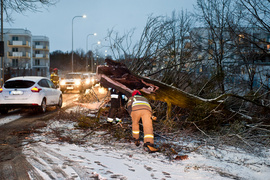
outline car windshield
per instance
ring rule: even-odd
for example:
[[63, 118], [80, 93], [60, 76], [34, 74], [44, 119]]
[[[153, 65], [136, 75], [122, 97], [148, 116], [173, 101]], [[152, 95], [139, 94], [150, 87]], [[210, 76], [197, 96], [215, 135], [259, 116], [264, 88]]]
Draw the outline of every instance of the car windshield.
[[79, 74], [68, 74], [64, 77], [67, 79], [80, 79], [81, 77], [81, 75]]
[[7, 81], [4, 85], [5, 88], [28, 88], [34, 85], [35, 83], [36, 82], [25, 80], [15, 80], [13, 81]]

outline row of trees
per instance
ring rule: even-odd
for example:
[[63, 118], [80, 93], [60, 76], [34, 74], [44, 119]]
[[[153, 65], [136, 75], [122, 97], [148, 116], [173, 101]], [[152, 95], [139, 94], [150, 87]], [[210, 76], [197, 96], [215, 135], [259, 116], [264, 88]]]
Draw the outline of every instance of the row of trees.
[[[74, 50], [73, 59], [73, 70], [76, 71], [85, 71], [92, 72], [92, 69], [95, 73], [97, 65], [104, 64], [104, 59], [106, 58], [105, 56], [98, 51], [95, 51], [95, 53], [91, 50], [89, 50], [86, 54], [84, 50], [80, 49], [75, 51]], [[70, 52], [63, 52], [58, 50], [51, 53], [50, 54], [50, 69], [57, 68], [64, 72], [71, 71], [71, 67], [72, 63], [71, 61], [72, 57], [72, 53]], [[110, 56], [106, 56], [109, 58], [111, 58]]]

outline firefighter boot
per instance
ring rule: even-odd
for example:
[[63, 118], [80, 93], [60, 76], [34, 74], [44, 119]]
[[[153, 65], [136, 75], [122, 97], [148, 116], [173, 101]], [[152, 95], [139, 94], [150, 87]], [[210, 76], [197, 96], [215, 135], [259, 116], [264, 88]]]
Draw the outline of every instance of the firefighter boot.
[[119, 118], [117, 118], [115, 119], [116, 123], [121, 123], [123, 121]]
[[140, 140], [139, 139], [135, 139], [134, 137], [134, 144], [137, 146], [141, 145], [140, 144]]
[[159, 150], [159, 148], [155, 145], [151, 143], [147, 142], [145, 143], [144, 144], [144, 150], [150, 153], [158, 152]]
[[111, 118], [108, 117], [107, 120], [107, 124], [113, 124], [113, 120], [115, 119]]

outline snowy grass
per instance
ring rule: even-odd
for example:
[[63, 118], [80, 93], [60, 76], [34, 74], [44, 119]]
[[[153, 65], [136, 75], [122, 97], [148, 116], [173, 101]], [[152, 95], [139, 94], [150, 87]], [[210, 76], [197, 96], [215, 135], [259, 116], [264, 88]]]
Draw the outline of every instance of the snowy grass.
[[[255, 154], [249, 153], [239, 148], [232, 146], [221, 145], [217, 146], [210, 145], [202, 141], [193, 139], [193, 137], [184, 137], [168, 139], [169, 143], [184, 147], [180, 153], [188, 154], [189, 160], [175, 160], [161, 153], [149, 154], [143, 150], [142, 145], [137, 147], [132, 143], [118, 141], [114, 139], [105, 131], [97, 131], [91, 132], [87, 130], [77, 129], [77, 122], [65, 120], [51, 120], [45, 128], [40, 129], [40, 133], [33, 134], [25, 141], [32, 142], [25, 146], [24, 151], [28, 161], [33, 165], [38, 173], [45, 179], [142, 179], [239, 179], [255, 179], [262, 180], [269, 179], [270, 165], [270, 149], [260, 147], [260, 153]], [[59, 137], [69, 137], [68, 142]], [[187, 151], [193, 149], [193, 151]]]

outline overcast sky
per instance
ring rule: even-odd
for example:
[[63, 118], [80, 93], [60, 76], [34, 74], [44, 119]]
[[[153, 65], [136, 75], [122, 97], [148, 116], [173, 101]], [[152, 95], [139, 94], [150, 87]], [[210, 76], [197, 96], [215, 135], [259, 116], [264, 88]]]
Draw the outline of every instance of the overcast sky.
[[50, 38], [50, 53], [56, 50], [60, 50], [64, 52], [72, 50], [72, 21], [73, 17], [86, 14], [87, 18], [75, 18], [73, 22], [73, 50], [80, 49], [86, 50], [87, 35], [90, 34], [97, 33], [97, 36], [90, 35], [88, 39], [88, 50], [94, 48], [99, 40], [103, 45], [107, 45], [104, 39], [106, 37], [108, 29], [114, 29], [122, 34], [136, 27], [136, 33], [140, 35], [146, 23], [147, 19], [151, 14], [155, 16], [162, 15], [166, 15], [170, 16], [173, 11], [180, 12], [182, 9], [192, 11], [194, 5], [197, 0], [60, 0], [55, 6], [50, 6], [47, 10], [43, 9], [42, 12], [32, 13], [29, 12], [24, 15], [14, 14], [12, 15], [15, 20], [13, 24], [4, 23], [4, 28], [21, 28], [30, 30], [33, 35], [44, 35]]

